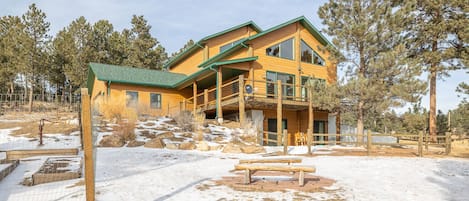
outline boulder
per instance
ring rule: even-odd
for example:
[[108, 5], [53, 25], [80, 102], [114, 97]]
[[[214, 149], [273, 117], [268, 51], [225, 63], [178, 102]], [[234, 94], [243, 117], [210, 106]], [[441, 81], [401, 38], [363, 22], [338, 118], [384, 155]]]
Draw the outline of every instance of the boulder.
[[102, 147], [122, 147], [125, 143], [124, 139], [121, 135], [113, 134], [112, 135], [108, 135], [103, 137], [99, 144]]
[[202, 132], [207, 134], [211, 134], [212, 132], [209, 128], [205, 128], [201, 130], [203, 131]]
[[156, 134], [156, 138], [163, 139], [172, 138], [174, 137], [174, 133], [170, 131], [166, 131], [166, 132], [161, 133], [157, 135]]
[[229, 143], [225, 145], [222, 151], [224, 153], [242, 153], [242, 151], [240, 147], [240, 145], [232, 143]]
[[183, 142], [179, 145], [179, 149], [184, 150], [192, 150], [196, 148], [196, 146], [194, 142]]
[[252, 145], [244, 145], [240, 147], [241, 151], [244, 153], [248, 154], [261, 153], [265, 153], [265, 151], [264, 147], [260, 146]]
[[131, 141], [127, 144], [127, 147], [136, 147], [141, 146], [145, 144], [145, 143], [146, 142], [133, 140]]
[[179, 149], [179, 145], [176, 143], [166, 143], [165, 146], [165, 148], [175, 150], [175, 149]]
[[202, 141], [198, 142], [197, 141], [196, 148], [197, 150], [202, 151], [208, 151], [210, 150], [210, 146], [206, 143], [208, 142]]
[[209, 146], [209, 150], [211, 151], [215, 151], [219, 150], [222, 146], [223, 145], [211, 145], [213, 146]]
[[147, 141], [144, 145], [144, 147], [149, 148], [157, 148], [161, 149], [164, 148], [164, 142], [159, 138], [154, 138], [154, 139]]
[[187, 138], [192, 138], [193, 136], [193, 134], [191, 133], [186, 132], [188, 133], [184, 133], [180, 136]]

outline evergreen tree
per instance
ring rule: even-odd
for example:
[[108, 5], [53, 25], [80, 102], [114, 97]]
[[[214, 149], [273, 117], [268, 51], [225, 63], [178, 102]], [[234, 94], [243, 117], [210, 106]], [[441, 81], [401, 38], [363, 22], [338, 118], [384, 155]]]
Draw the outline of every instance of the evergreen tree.
[[33, 102], [33, 96], [34, 90], [37, 84], [38, 75], [45, 70], [45, 66], [47, 62], [44, 62], [44, 59], [47, 58], [46, 47], [50, 39], [50, 37], [46, 34], [49, 30], [50, 23], [46, 21], [46, 14], [37, 8], [35, 4], [29, 5], [29, 9], [22, 17], [23, 22], [25, 26], [25, 32], [27, 37], [21, 38], [25, 46], [24, 50], [26, 54], [26, 62], [25, 67], [22, 71], [27, 78], [28, 83], [30, 87], [29, 92], [29, 112], [33, 111], [32, 110]]
[[180, 49], [176, 52], [172, 53], [170, 58], [174, 58], [175, 57], [181, 53], [183, 52], [190, 47], [195, 44], [193, 40], [191, 39], [183, 46], [184, 47]]
[[9, 94], [13, 94], [15, 89], [14, 81], [17, 75], [18, 69], [24, 69], [25, 54], [24, 45], [22, 39], [26, 37], [24, 30], [24, 25], [19, 17], [15, 16], [5, 16], [0, 19], [0, 85], [6, 87], [0, 89], [0, 92], [8, 92]]
[[66, 67], [71, 66], [75, 54], [75, 50], [74, 41], [72, 35], [65, 28], [58, 32], [52, 43], [53, 52], [52, 55], [53, 61], [50, 70], [51, 74], [50, 79], [51, 84], [55, 86], [56, 90], [55, 93], [56, 101], [59, 101], [58, 96], [59, 91], [64, 95], [66, 82], [65, 69], [70, 69]]
[[[404, 49], [402, 45], [402, 29], [400, 24], [401, 12], [397, 11], [392, 2], [384, 0], [367, 0], [363, 1], [347, 0], [338, 2], [331, 0], [319, 8], [318, 14], [327, 27], [324, 31], [333, 38], [333, 42], [337, 49], [329, 48], [332, 52], [335, 59], [339, 62], [339, 66], [345, 68], [347, 81], [340, 91], [352, 107], [353, 114], [356, 114], [357, 133], [363, 135], [365, 119], [374, 117], [376, 115], [381, 115], [391, 107], [401, 106], [406, 101], [416, 101], [424, 86], [415, 76], [419, 75], [418, 69], [410, 68], [399, 59], [404, 53]], [[363, 143], [363, 138], [359, 136], [359, 141]]]
[[460, 0], [436, 1], [430, 0], [411, 0], [407, 1], [403, 1], [403, 6], [407, 13], [403, 17], [402, 25], [406, 27], [406, 46], [409, 50], [410, 65], [421, 67], [429, 74], [430, 96], [429, 131], [434, 142], [437, 131], [436, 113], [437, 109], [436, 96], [436, 81], [438, 77], [445, 77], [449, 76], [448, 72], [460, 68], [465, 56], [467, 59], [468, 49], [468, 31], [469, 18], [467, 17], [468, 9], [468, 5], [466, 1]]
[[145, 20], [143, 16], [139, 16], [133, 15], [131, 22], [132, 26], [130, 31], [131, 45], [130, 51], [128, 57], [124, 62], [125, 65], [147, 68], [152, 69], [161, 69], [163, 64], [167, 60], [167, 55], [164, 48], [160, 45], [156, 38], [152, 37], [150, 32], [151, 26], [147, 24], [147, 20]]
[[124, 65], [124, 61], [126, 61], [130, 54], [131, 42], [130, 31], [126, 29], [124, 29], [121, 33], [116, 31], [113, 32], [110, 37], [109, 41], [110, 49], [110, 53], [109, 51], [110, 57], [109, 62], [110, 64], [119, 65]]
[[92, 28], [90, 43], [90, 45], [92, 49], [93, 55], [93, 59], [91, 59], [95, 62], [104, 63], [110, 63], [110, 56], [111, 58], [110, 51], [110, 38], [114, 31], [113, 26], [109, 21], [105, 20], [100, 20], [94, 24]]

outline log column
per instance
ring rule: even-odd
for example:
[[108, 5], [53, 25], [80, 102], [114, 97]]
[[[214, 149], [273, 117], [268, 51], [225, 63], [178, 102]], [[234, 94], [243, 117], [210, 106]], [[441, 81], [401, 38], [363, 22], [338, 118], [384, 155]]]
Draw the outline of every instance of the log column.
[[217, 103], [216, 107], [217, 119], [220, 124], [223, 123], [223, 113], [221, 104], [222, 94], [222, 68], [220, 67], [218, 67], [217, 74], [217, 87], [216, 92], [217, 98], [216, 103]]
[[277, 80], [277, 146], [279, 146], [281, 145], [282, 137], [282, 99], [282, 84], [281, 80]]
[[197, 109], [197, 84], [194, 80], [193, 85], [193, 114], [195, 114]]
[[239, 115], [240, 125], [242, 128], [245, 124], [245, 110], [244, 93], [244, 75], [240, 75], [239, 78], [238, 82], [239, 84]]

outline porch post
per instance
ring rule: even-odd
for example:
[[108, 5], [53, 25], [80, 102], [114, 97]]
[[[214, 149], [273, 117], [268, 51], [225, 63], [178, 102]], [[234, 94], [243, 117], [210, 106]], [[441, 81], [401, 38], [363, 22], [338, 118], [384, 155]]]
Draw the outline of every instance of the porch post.
[[204, 89], [204, 105], [205, 111], [208, 107], [208, 89]]
[[221, 104], [222, 94], [222, 68], [220, 67], [218, 67], [217, 74], [217, 86], [216, 93], [217, 97], [216, 104], [217, 102], [216, 107], [217, 119], [220, 124], [223, 122], [223, 113]]
[[245, 123], [245, 110], [244, 93], [244, 75], [240, 75], [238, 81], [239, 87], [239, 114], [240, 126], [243, 127]]
[[310, 129], [312, 133], [314, 132], [313, 128], [314, 126], [313, 122], [314, 122], [313, 103], [313, 99], [312, 101], [313, 93], [311, 86], [310, 88], [309, 86], [308, 91], [309, 104], [308, 109], [308, 129]]
[[282, 129], [283, 131], [282, 124], [282, 84], [281, 80], [277, 80], [277, 146], [279, 146], [281, 145], [282, 135]]
[[197, 105], [197, 84], [194, 80], [193, 85], [193, 111], [194, 115], [196, 113]]

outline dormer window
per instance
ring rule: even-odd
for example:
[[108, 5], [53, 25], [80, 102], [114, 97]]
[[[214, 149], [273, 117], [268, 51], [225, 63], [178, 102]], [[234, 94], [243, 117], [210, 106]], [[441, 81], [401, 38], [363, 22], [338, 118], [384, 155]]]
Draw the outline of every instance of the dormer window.
[[301, 41], [301, 61], [303, 62], [310, 63], [323, 66], [325, 65], [325, 63], [324, 59], [317, 54], [311, 47], [302, 40]]
[[242, 38], [240, 39], [235, 41], [227, 44], [220, 47], [220, 52], [222, 52], [232, 47], [241, 42], [244, 38]]
[[270, 56], [278, 57], [288, 59], [293, 60], [294, 56], [294, 39], [292, 38], [277, 44], [276, 44], [266, 49], [266, 54]]

